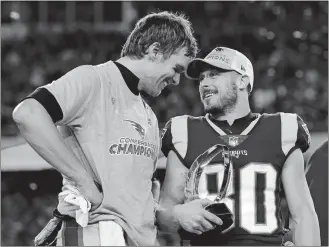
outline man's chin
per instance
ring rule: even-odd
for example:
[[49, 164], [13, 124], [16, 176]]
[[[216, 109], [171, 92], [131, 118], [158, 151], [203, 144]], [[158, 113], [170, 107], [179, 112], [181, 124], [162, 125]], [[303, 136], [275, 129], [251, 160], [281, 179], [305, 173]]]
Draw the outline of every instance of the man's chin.
[[145, 97], [150, 97], [154, 98], [160, 95], [161, 93], [161, 91], [156, 92], [152, 91], [152, 92], [141, 91], [140, 93]]
[[156, 93], [152, 96], [155, 97], [159, 96], [162, 92], [162, 89], [161, 91], [155, 92]]
[[215, 107], [214, 107], [210, 105], [203, 104], [204, 108], [204, 110], [206, 113], [210, 113], [215, 110]]
[[153, 92], [150, 94], [149, 95], [154, 98], [159, 96], [161, 93], [161, 91], [157, 92]]
[[223, 112], [223, 110], [219, 108], [215, 107], [211, 107], [207, 106], [209, 107], [204, 106], [205, 112], [206, 113], [218, 115], [218, 114], [222, 114]]

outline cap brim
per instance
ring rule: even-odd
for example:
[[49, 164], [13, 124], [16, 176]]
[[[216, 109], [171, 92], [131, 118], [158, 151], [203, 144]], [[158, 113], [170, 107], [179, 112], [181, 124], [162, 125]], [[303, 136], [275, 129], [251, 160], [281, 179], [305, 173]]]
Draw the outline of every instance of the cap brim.
[[208, 61], [203, 59], [197, 58], [195, 59], [193, 59], [188, 65], [185, 74], [187, 78], [194, 80], [198, 80], [200, 76], [200, 73], [206, 69], [206, 68], [210, 68], [213, 67], [222, 69], [227, 70], [233, 70], [229, 66]]

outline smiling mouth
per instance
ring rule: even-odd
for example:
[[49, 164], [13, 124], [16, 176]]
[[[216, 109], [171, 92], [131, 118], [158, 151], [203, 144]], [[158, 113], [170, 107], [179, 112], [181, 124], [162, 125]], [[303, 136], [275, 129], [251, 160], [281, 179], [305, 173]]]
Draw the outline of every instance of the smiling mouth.
[[204, 92], [203, 95], [203, 99], [208, 99], [214, 95], [218, 94], [215, 92]]

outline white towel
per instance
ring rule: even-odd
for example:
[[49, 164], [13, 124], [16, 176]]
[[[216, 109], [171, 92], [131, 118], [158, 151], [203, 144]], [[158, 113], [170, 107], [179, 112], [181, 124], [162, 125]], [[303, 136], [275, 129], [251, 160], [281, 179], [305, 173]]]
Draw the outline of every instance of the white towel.
[[75, 213], [76, 222], [81, 226], [84, 227], [88, 225], [88, 212], [89, 212], [91, 208], [91, 204], [88, 200], [83, 197], [77, 188], [71, 185], [66, 185], [66, 190], [60, 193], [58, 197], [65, 197], [64, 199], [66, 202], [74, 205], [79, 206], [79, 208]]
[[103, 246], [127, 246], [124, 235], [124, 231], [120, 225], [113, 221], [100, 221], [99, 223], [99, 227], [100, 245]]

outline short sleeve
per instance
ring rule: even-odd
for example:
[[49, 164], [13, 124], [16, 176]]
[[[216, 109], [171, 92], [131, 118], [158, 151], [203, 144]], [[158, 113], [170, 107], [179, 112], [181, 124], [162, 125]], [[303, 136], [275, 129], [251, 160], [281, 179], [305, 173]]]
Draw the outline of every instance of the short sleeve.
[[162, 131], [161, 137], [161, 141], [162, 145], [161, 149], [163, 153], [167, 158], [168, 155], [170, 150], [174, 151], [178, 157], [182, 162], [183, 163], [185, 163], [184, 159], [186, 155], [187, 151], [188, 141], [188, 129], [187, 124], [188, 118], [185, 114], [184, 116], [181, 116], [175, 117], [169, 120]]
[[303, 153], [307, 151], [308, 150], [310, 146], [311, 138], [310, 133], [306, 124], [302, 119], [301, 117], [297, 115], [298, 128], [297, 135], [297, 140], [295, 144], [296, 147], [301, 149]]
[[161, 136], [161, 149], [164, 155], [167, 157], [170, 150], [174, 149], [172, 141], [171, 126], [172, 119], [170, 119], [166, 124], [164, 128], [162, 129]]
[[299, 149], [303, 152], [307, 151], [310, 145], [310, 141], [311, 137], [306, 124], [301, 118], [301, 117], [296, 114], [286, 113], [280, 113], [281, 117], [281, 140], [282, 150], [284, 154], [288, 157], [294, 150]]
[[94, 101], [100, 88], [100, 81], [98, 76], [96, 72], [92, 66], [84, 65], [85, 66], [80, 66], [70, 71], [66, 74], [57, 80], [49, 84], [42, 87], [48, 90], [54, 97], [58, 103], [62, 112], [62, 118], [56, 124], [63, 125], [80, 125], [84, 120], [88, 118], [87, 114], [92, 112], [92, 108], [95, 106]]

